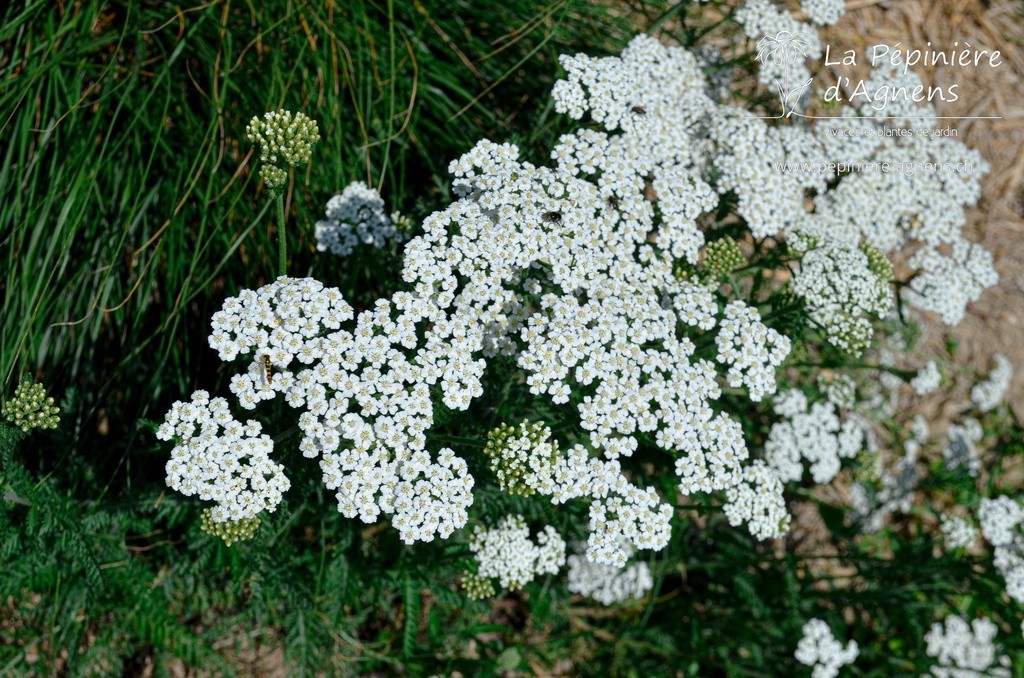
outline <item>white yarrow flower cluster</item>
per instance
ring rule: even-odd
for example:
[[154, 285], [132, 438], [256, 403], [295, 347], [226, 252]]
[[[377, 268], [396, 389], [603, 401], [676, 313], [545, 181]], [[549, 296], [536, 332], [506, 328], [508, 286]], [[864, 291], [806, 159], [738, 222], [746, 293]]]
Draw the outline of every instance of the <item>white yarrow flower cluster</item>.
[[771, 0], [748, 0], [734, 17], [743, 27], [747, 38], [755, 39], [764, 36], [781, 41], [792, 41], [785, 54], [763, 60], [759, 75], [760, 82], [772, 85], [777, 81], [787, 80], [790, 86], [799, 85], [812, 77], [805, 64], [806, 58], [817, 59], [822, 55], [819, 36], [813, 26], [798, 21], [784, 8], [777, 7]]
[[982, 534], [994, 547], [994, 564], [1006, 581], [1007, 594], [1016, 601], [1024, 603], [1024, 538], [1019, 527], [1024, 520], [1024, 511], [1019, 502], [1005, 495], [993, 499], [982, 498], [979, 508], [978, 517]]
[[973, 545], [977, 539], [979, 534], [978, 528], [965, 518], [959, 516], [947, 515], [943, 514], [940, 518], [940, 530], [944, 537], [947, 545], [950, 549], [961, 548], [967, 548]]
[[[714, 144], [713, 166], [720, 174], [717, 185], [719, 192], [735, 191], [738, 198], [737, 213], [744, 218], [754, 238], [772, 236], [797, 224], [805, 215], [804, 201], [805, 189], [804, 182], [793, 180], [788, 173], [777, 171], [772, 163], [783, 163], [789, 160], [797, 162], [815, 162], [814, 152], [803, 146], [799, 152], [810, 155], [789, 157], [779, 128], [769, 127], [764, 120], [742, 109], [723, 107], [710, 117], [708, 132]], [[821, 177], [810, 177], [813, 182], [821, 181]], [[810, 139], [810, 144], [817, 144], [816, 140]]]
[[852, 640], [845, 647], [835, 638], [826, 622], [815, 618], [805, 623], [803, 627], [803, 636], [798, 643], [794, 656], [802, 664], [813, 667], [812, 678], [836, 678], [841, 667], [853, 663], [859, 654], [858, 644]]
[[718, 361], [729, 365], [727, 378], [731, 387], [747, 387], [751, 400], [756, 402], [776, 391], [775, 369], [779, 367], [788, 355], [792, 345], [788, 338], [762, 324], [756, 310], [739, 299], [727, 305], [716, 341], [718, 352]]
[[[676, 257], [695, 264], [703, 237], [694, 220], [715, 203], [692, 162], [694, 141], [685, 130], [711, 108], [692, 55], [641, 35], [619, 57], [606, 60], [577, 59], [569, 65], [570, 81], [555, 90], [556, 103], [581, 116], [590, 109], [614, 135], [590, 129], [564, 136], [552, 154], [556, 168], [539, 168], [519, 160], [516, 146], [483, 141], [449, 166], [460, 201], [424, 221], [424, 235], [407, 243], [404, 276], [419, 299], [430, 300], [446, 313], [460, 312], [484, 327], [483, 356], [510, 355], [525, 372], [531, 392], [563, 405], [577, 386], [593, 390], [575, 406], [592, 448], [608, 460], [597, 459], [581, 444], [567, 451], [556, 470], [552, 501], [558, 503], [578, 496], [592, 500], [590, 558], [621, 565], [625, 556], [616, 545], [623, 536], [637, 548], [661, 548], [667, 543], [670, 509], [653, 490], [634, 487], [622, 474], [615, 460], [638, 449], [637, 433], [647, 433], [662, 448], [679, 453], [678, 471], [688, 491], [724, 489], [739, 483], [747, 454], [738, 425], [726, 415], [716, 415], [708, 404], [720, 396], [713, 364], [692, 358], [696, 346], [686, 333], [712, 331], [717, 324], [715, 299], [706, 287], [675, 278]], [[728, 337], [739, 377], [755, 393], [774, 392], [774, 376], [761, 357], [778, 364], [788, 351], [788, 341], [761, 325], [754, 309], [731, 308], [753, 337]], [[648, 179], [661, 186], [666, 208], [660, 217], [647, 194]], [[621, 91], [607, 89], [615, 74], [630, 73]], [[643, 134], [637, 131], [631, 115], [645, 120]]]
[[[976, 204], [980, 196], [980, 178], [989, 168], [977, 150], [969, 149], [956, 139], [911, 135], [880, 134], [884, 126], [915, 127], [927, 126], [936, 114], [931, 103], [916, 104], [908, 98], [888, 102], [883, 110], [888, 120], [876, 119], [880, 112], [867, 102], [857, 112], [847, 108], [835, 119], [817, 121], [812, 130], [826, 149], [829, 161], [847, 163], [851, 168], [837, 185], [815, 195], [813, 212], [805, 214], [797, 226], [807, 233], [826, 234], [855, 246], [864, 240], [886, 255], [917, 241], [924, 244], [908, 262], [918, 271], [905, 292], [909, 304], [941, 314], [946, 323], [955, 324], [961, 321], [967, 304], [998, 281], [989, 252], [964, 240], [961, 232], [966, 220], [963, 207]], [[867, 91], [894, 91], [902, 86], [907, 92], [921, 86], [920, 78], [911, 71], [905, 73], [878, 68], [866, 83]], [[904, 171], [859, 171], [852, 163], [884, 161]], [[857, 131], [844, 136], [833, 134], [838, 127]], [[951, 257], [940, 253], [951, 244]]]
[[939, 388], [941, 381], [941, 374], [938, 369], [935, 361], [928, 361], [925, 367], [921, 368], [916, 375], [910, 382], [911, 386], [918, 395], [926, 395], [933, 392]]
[[354, 181], [339, 194], [329, 199], [324, 220], [316, 221], [315, 228], [316, 247], [319, 252], [329, 251], [337, 256], [349, 256], [357, 245], [364, 244], [380, 249], [391, 241], [400, 241], [405, 236], [396, 226], [393, 217], [389, 217], [385, 210], [385, 204], [377, 189], [369, 187], [362, 181]]
[[426, 346], [417, 348], [416, 328], [430, 308], [414, 302], [408, 294], [378, 300], [373, 309], [360, 313], [351, 332], [341, 326], [353, 320], [352, 310], [336, 288], [326, 288], [316, 280], [282, 278], [256, 291], [246, 291], [225, 301], [223, 309], [214, 315], [210, 344], [227, 360], [239, 354], [255, 354], [246, 372], [232, 378], [231, 388], [244, 408], [253, 409], [258, 401], [283, 393], [289, 406], [306, 409], [299, 418], [300, 449], [307, 458], [319, 457], [326, 487], [337, 492], [339, 512], [372, 524], [383, 513], [394, 514], [392, 522], [406, 543], [448, 536], [467, 522], [473, 481], [463, 460], [444, 447], [435, 462], [425, 448], [425, 431], [434, 423], [429, 388], [441, 381], [447, 406], [463, 409], [468, 405], [468, 394], [481, 392], [478, 382], [469, 381], [481, 375], [483, 366], [469, 357], [479, 333], [465, 332], [450, 341], [438, 336], [440, 326], [452, 331], [453, 322], [435, 314], [435, 330], [426, 332]]
[[777, 475], [762, 460], [756, 460], [744, 470], [743, 480], [737, 485], [726, 490], [727, 502], [722, 508], [731, 526], [737, 526], [745, 521], [752, 535], [759, 539], [768, 539], [782, 537], [788, 530], [791, 518], [786, 509], [782, 484]]
[[800, 262], [800, 269], [793, 279], [793, 291], [806, 300], [813, 320], [824, 328], [829, 343], [855, 356], [863, 350], [873, 333], [870, 317], [883, 318], [895, 301], [889, 287], [889, 280], [879, 275], [867, 254], [859, 248], [828, 237], [804, 239], [798, 236], [794, 241], [794, 247], [800, 250], [807, 248]]
[[907, 300], [919, 309], [940, 314], [945, 324], [954, 325], [960, 323], [965, 314], [967, 304], [980, 298], [982, 291], [998, 283], [998, 275], [995, 270], [991, 253], [979, 246], [958, 238], [953, 244], [950, 256], [943, 255], [936, 246], [930, 245], [919, 250], [909, 259], [909, 265], [924, 272], [911, 280]]
[[977, 476], [981, 466], [981, 461], [975, 444], [982, 440], [984, 433], [980, 423], [977, 419], [967, 418], [960, 424], [951, 424], [947, 431], [947, 442], [943, 449], [943, 456], [946, 467], [951, 470], [962, 467], [966, 469], [970, 475]]
[[273, 442], [269, 436], [261, 433], [261, 424], [251, 420], [244, 425], [232, 418], [227, 401], [222, 398], [210, 399], [208, 392], [199, 390], [193, 393], [190, 403], [175, 401], [155, 435], [161, 440], [178, 439], [166, 467], [168, 487], [188, 496], [197, 495], [199, 499], [216, 502], [210, 517], [217, 523], [249, 519], [264, 511], [274, 512], [290, 486], [282, 465], [274, 463], [269, 456], [273, 449]]
[[811, 463], [810, 471], [815, 483], [820, 484], [831, 482], [839, 472], [842, 459], [853, 458], [862, 448], [864, 440], [863, 431], [859, 423], [851, 419], [841, 422], [833, 404], [828, 402], [811, 404], [809, 408], [806, 398], [802, 392], [792, 389], [776, 404], [776, 412], [788, 418], [774, 424], [765, 443], [765, 460], [783, 482], [799, 481], [803, 476], [803, 459]]
[[555, 505], [580, 497], [590, 498], [590, 533], [587, 555], [591, 561], [622, 567], [634, 548], [662, 549], [670, 536], [671, 507], [662, 503], [654, 489], [642, 490], [631, 483], [622, 472], [618, 460], [606, 461], [590, 457], [582, 446], [576, 445], [565, 454], [560, 453], [558, 445], [550, 440], [551, 430], [539, 424], [530, 425], [523, 421], [518, 430], [505, 425], [491, 433], [485, 451], [492, 459], [492, 466], [499, 478], [502, 488], [512, 493], [527, 495], [534, 493], [549, 497]]
[[998, 632], [997, 625], [987, 618], [976, 618], [970, 624], [960, 616], [951, 615], [942, 622], [935, 622], [924, 638], [927, 644], [926, 653], [937, 661], [937, 665], [933, 666], [929, 675], [935, 678], [1009, 678], [1011, 674], [1009, 657], [998, 653], [994, 640]]
[[850, 410], [856, 406], [856, 384], [851, 376], [844, 374], [834, 374], [830, 378], [818, 377], [818, 386], [829, 402], [837, 408]]
[[[591, 598], [607, 606], [633, 599], [641, 599], [652, 589], [654, 580], [647, 562], [634, 562], [625, 567], [593, 562], [582, 555], [571, 555], [567, 557], [568, 569], [568, 590]], [[625, 547], [631, 555], [632, 550], [626, 544]]]
[[801, 4], [801, 8], [812, 22], [819, 25], [832, 25], [838, 22], [841, 17], [845, 14], [846, 8], [846, 0], [802, 0]]
[[987, 412], [996, 408], [1002, 400], [1010, 384], [1013, 369], [1012, 364], [1006, 356], [999, 354], [995, 354], [994, 359], [996, 366], [989, 374], [988, 379], [974, 385], [971, 392], [971, 400], [975, 407], [982, 412]]
[[488, 528], [479, 525], [475, 528], [469, 545], [478, 564], [477, 576], [498, 579], [501, 588], [520, 589], [541, 574], [556, 574], [566, 561], [566, 543], [552, 526], [546, 526], [534, 542], [530, 537], [529, 529], [522, 515], [509, 515], [499, 520], [495, 526]]

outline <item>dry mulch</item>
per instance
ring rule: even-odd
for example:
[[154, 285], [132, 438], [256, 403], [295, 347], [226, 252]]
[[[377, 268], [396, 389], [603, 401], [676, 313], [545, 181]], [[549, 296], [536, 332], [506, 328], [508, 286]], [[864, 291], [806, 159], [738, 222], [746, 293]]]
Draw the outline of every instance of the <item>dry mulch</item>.
[[935, 354], [945, 352], [948, 338], [956, 342], [955, 361], [988, 372], [993, 354], [1004, 353], [1014, 365], [1014, 375], [1007, 399], [1019, 418], [1024, 416], [1024, 4], [1013, 0], [903, 0], [897, 1], [849, 0], [847, 16], [824, 34], [837, 48], [861, 50], [879, 42], [924, 49], [930, 41], [933, 49], [949, 50], [957, 43], [969, 43], [972, 49], [1000, 50], [1003, 62], [998, 66], [960, 67], [953, 66], [913, 67], [925, 84], [947, 88], [956, 83], [959, 97], [956, 102], [935, 102], [940, 116], [1001, 116], [1001, 120], [944, 120], [940, 126], [956, 128], [960, 142], [979, 150], [990, 166], [989, 174], [982, 179], [982, 198], [977, 207], [968, 210], [965, 236], [993, 253], [1000, 281], [969, 306], [965, 319], [955, 328], [948, 328], [935, 316], [928, 317], [928, 334], [925, 347]]

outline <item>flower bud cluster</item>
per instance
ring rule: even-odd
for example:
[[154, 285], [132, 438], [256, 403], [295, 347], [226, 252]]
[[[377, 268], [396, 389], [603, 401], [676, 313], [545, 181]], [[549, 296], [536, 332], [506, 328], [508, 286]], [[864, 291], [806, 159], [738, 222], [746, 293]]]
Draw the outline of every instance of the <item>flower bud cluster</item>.
[[262, 119], [257, 116], [253, 117], [246, 129], [247, 140], [260, 145], [261, 173], [269, 191], [277, 193], [284, 184], [287, 178], [285, 166], [296, 166], [306, 164], [311, 156], [312, 147], [319, 139], [319, 131], [317, 123], [302, 113], [294, 113], [282, 109], [265, 113]]
[[497, 592], [492, 579], [480, 575], [472, 572], [464, 572], [462, 578], [463, 589], [468, 597], [473, 600], [479, 600], [495, 596]]
[[484, 452], [491, 460], [491, 469], [497, 477], [502, 490], [523, 496], [530, 496], [539, 491], [544, 494], [551, 494], [554, 468], [559, 457], [558, 442], [551, 440], [551, 430], [540, 423], [530, 424], [524, 420], [517, 429], [503, 424], [489, 433]]
[[401, 242], [410, 230], [409, 219], [396, 212], [389, 217], [385, 210], [384, 202], [376, 188], [368, 187], [363, 181], [354, 181], [345, 188], [341, 194], [333, 196], [327, 203], [326, 220], [316, 221], [315, 228], [316, 247], [319, 252], [329, 251], [338, 256], [348, 256], [358, 244], [367, 244], [381, 250], [390, 241]]
[[745, 260], [739, 245], [731, 236], [725, 236], [707, 244], [702, 265], [706, 279], [710, 282], [716, 282], [721, 278], [744, 264]]
[[875, 255], [875, 264], [863, 250], [838, 240], [825, 237], [806, 237], [799, 235], [793, 239], [794, 248], [803, 251], [799, 271], [793, 280], [793, 288], [797, 295], [806, 300], [813, 320], [824, 328], [828, 342], [854, 356], [859, 356], [867, 345], [873, 333], [869, 317], [882, 318], [891, 309], [894, 299], [889, 286], [891, 279], [880, 277], [875, 271], [884, 271]]
[[926, 653], [938, 663], [933, 666], [929, 675], [935, 678], [964, 678], [971, 677], [1008, 678], [1012, 675], [1010, 657], [1000, 654], [994, 640], [998, 632], [997, 625], [987, 618], [976, 618], [970, 624], [960, 616], [951, 615], [942, 622], [935, 622], [924, 638], [927, 644]]
[[222, 522], [216, 522], [213, 517], [213, 508], [207, 508], [202, 511], [201, 526], [202, 531], [209, 535], [221, 538], [227, 546], [231, 546], [233, 542], [251, 539], [255, 534], [262, 521], [257, 517], [229, 520]]
[[[550, 524], [537, 537], [536, 542], [530, 539], [529, 529], [522, 515], [509, 515], [499, 520], [494, 527], [488, 528], [479, 525], [475, 527], [469, 546], [478, 564], [477, 578], [498, 579], [500, 587], [507, 589], [520, 589], [541, 574], [556, 574], [566, 561], [566, 543]], [[474, 593], [479, 593], [487, 589], [482, 582], [473, 581]]]
[[845, 648], [834, 636], [826, 621], [814, 618], [805, 623], [803, 627], [803, 636], [799, 642], [793, 657], [803, 664], [812, 667], [812, 678], [836, 678], [841, 667], [853, 663], [859, 655], [858, 644], [851, 639]]
[[33, 428], [46, 429], [55, 429], [59, 421], [58, 415], [60, 408], [53, 405], [54, 399], [46, 395], [45, 390], [42, 384], [25, 379], [19, 383], [12, 398], [4, 403], [0, 414], [10, 423], [26, 434]]

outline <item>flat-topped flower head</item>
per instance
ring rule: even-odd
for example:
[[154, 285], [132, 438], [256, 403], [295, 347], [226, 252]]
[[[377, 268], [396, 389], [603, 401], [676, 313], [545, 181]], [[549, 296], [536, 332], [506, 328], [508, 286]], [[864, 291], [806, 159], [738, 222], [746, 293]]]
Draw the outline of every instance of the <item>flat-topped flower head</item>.
[[959, 616], [951, 615], [942, 622], [935, 622], [924, 638], [927, 644], [926, 653], [936, 661], [929, 675], [939, 678], [954, 678], [980, 676], [992, 678], [1008, 678], [1012, 675], [1010, 658], [1000, 652], [995, 640], [998, 633], [998, 626], [989, 619], [977, 618], [970, 622]]
[[361, 181], [354, 181], [339, 194], [332, 197], [327, 204], [326, 219], [315, 222], [315, 234], [318, 251], [329, 251], [335, 255], [348, 256], [358, 244], [370, 245], [380, 250], [390, 241], [402, 241], [411, 229], [410, 220], [396, 212], [389, 216], [385, 210], [385, 204], [378, 191]]
[[565, 563], [566, 544], [554, 528], [548, 524], [535, 540], [530, 538], [530, 531], [522, 515], [507, 515], [490, 528], [478, 525], [474, 530], [469, 545], [478, 564], [477, 573], [464, 580], [469, 594], [473, 597], [487, 591], [488, 587], [480, 579], [498, 579], [501, 588], [520, 589], [540, 574], [556, 574]]
[[812, 678], [836, 678], [841, 667], [855, 661], [859, 654], [858, 644], [852, 640], [844, 647], [833, 635], [827, 623], [820, 619], [811, 619], [803, 627], [803, 635], [793, 656], [802, 664], [813, 667]]
[[[621, 565], [593, 562], [584, 555], [577, 553], [568, 557], [568, 590], [591, 598], [607, 606], [624, 602], [633, 599], [642, 599], [653, 587], [654, 581], [648, 563], [641, 561], [626, 564], [625, 559]], [[629, 544], [623, 544], [627, 558], [633, 555], [634, 551]], [[579, 552], [583, 549], [583, 544], [575, 544], [574, 548]]]
[[269, 459], [274, 445], [269, 435], [261, 434], [261, 424], [251, 420], [244, 425], [232, 417], [226, 400], [218, 397], [211, 400], [208, 393], [200, 390], [193, 393], [191, 402], [175, 402], [155, 436], [162, 440], [178, 440], [165, 467], [168, 487], [188, 496], [196, 495], [202, 500], [215, 502], [209, 517], [215, 523], [250, 519], [264, 511], [273, 512], [283, 499], [283, 495], [290, 487], [290, 481], [284, 474], [284, 467]]
[[559, 454], [557, 441], [550, 441], [551, 430], [540, 423], [530, 424], [524, 420], [517, 429], [504, 424], [490, 432], [484, 451], [491, 459], [491, 469], [497, 476], [501, 489], [513, 494], [531, 496], [539, 490], [543, 493], [550, 494], [552, 487], [554, 470]]
[[940, 530], [944, 537], [947, 547], [952, 549], [959, 548], [967, 548], [973, 545], [976, 541], [979, 535], [979, 529], [964, 517], [943, 514], [940, 518]]

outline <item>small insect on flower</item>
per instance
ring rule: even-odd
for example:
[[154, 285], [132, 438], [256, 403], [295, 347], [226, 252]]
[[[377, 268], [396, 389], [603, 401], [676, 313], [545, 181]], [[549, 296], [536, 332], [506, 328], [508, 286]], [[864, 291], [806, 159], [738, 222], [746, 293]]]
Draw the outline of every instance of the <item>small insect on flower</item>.
[[263, 354], [263, 362], [265, 370], [265, 374], [268, 385], [272, 385], [272, 378], [271, 363], [269, 355]]
[[542, 217], [543, 222], [556, 223], [561, 223], [562, 217], [561, 212], [555, 211], [551, 211], [545, 213]]
[[646, 109], [640, 106], [632, 106], [630, 110], [636, 115], [645, 116], [647, 113]]
[[616, 196], [612, 196], [607, 199], [608, 204], [614, 209], [618, 209], [620, 202]]

